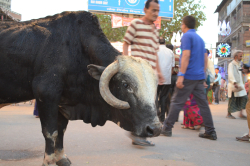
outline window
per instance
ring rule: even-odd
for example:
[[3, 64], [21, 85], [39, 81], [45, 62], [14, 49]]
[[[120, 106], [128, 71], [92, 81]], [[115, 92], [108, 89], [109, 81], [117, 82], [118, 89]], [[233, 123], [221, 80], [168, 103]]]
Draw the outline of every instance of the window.
[[241, 2], [238, 6], [238, 10], [242, 9], [241, 8]]

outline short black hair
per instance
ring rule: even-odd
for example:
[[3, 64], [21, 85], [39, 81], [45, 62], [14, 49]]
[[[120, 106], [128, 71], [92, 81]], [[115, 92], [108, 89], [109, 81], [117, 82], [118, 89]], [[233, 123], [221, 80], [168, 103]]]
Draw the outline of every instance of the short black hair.
[[214, 68], [218, 70], [220, 69], [218, 68]]
[[243, 68], [245, 69], [249, 69], [249, 66], [247, 64], [243, 64]]
[[161, 44], [164, 44], [165, 46], [165, 39], [161, 37], [159, 40], [160, 45]]
[[166, 47], [173, 51], [174, 48], [172, 44], [167, 44]]
[[190, 29], [195, 29], [196, 23], [196, 21], [194, 17], [192, 16], [187, 16], [183, 18], [183, 23]]
[[209, 56], [210, 52], [207, 48], [206, 50], [206, 51]]
[[150, 6], [150, 2], [154, 2], [158, 4], [159, 4], [158, 0], [147, 0], [145, 4], [145, 8], [148, 9]]

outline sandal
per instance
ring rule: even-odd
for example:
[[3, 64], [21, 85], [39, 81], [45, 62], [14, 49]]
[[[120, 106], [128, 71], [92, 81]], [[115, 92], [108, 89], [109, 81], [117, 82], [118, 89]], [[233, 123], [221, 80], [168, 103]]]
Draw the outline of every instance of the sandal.
[[195, 130], [195, 128], [194, 127], [190, 127], [182, 126], [182, 129], [186, 129]]
[[201, 125], [197, 125], [196, 128], [196, 130], [200, 130], [202, 126]]
[[242, 116], [240, 116], [238, 117], [242, 119], [246, 119], [248, 118], [244, 115], [240, 115]]
[[227, 115], [226, 118], [231, 119], [237, 119], [235, 117], [231, 115]]
[[249, 134], [246, 134], [241, 137], [236, 137], [237, 142], [238, 141], [241, 141], [250, 142], [250, 139]]
[[137, 141], [139, 140], [136, 141], [132, 141], [133, 146], [134, 145], [147, 146], [155, 146], [155, 144], [150, 141], [145, 140]]

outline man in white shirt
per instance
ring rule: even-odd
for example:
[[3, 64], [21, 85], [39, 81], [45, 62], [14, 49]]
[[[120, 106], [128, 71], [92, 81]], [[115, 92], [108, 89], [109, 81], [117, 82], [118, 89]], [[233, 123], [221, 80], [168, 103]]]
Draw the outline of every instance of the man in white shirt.
[[166, 107], [167, 100], [169, 99], [168, 96], [170, 92], [171, 88], [171, 84], [172, 68], [175, 67], [175, 57], [173, 52], [165, 46], [165, 39], [161, 38], [159, 40], [160, 45], [158, 55], [158, 60], [159, 66], [165, 81], [160, 85], [158, 85], [157, 96], [158, 94], [159, 102], [159, 107], [161, 107], [161, 112], [159, 113], [158, 114], [160, 120], [162, 123], [165, 119]]

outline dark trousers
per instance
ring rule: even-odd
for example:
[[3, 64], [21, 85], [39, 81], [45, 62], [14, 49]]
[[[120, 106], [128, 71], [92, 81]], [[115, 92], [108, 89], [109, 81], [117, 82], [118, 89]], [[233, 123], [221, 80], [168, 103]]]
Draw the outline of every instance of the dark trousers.
[[214, 91], [215, 95], [215, 103], [219, 103], [220, 93], [220, 85], [218, 85], [215, 89], [215, 93]]
[[165, 113], [168, 114], [169, 107], [168, 109], [167, 106], [169, 102], [170, 104], [171, 94], [171, 85], [158, 85], [157, 93], [158, 99], [159, 97], [158, 109], [159, 111], [159, 108], [161, 108], [159, 112], [158, 112], [158, 116], [161, 122], [163, 122], [165, 119]]
[[[178, 75], [172, 75], [171, 78], [171, 85], [158, 85], [157, 94], [157, 98], [158, 96], [159, 101], [157, 105], [158, 109], [158, 116], [161, 122], [163, 122], [165, 119], [165, 114], [168, 115], [170, 107], [170, 103], [174, 90], [176, 84], [177, 76]], [[161, 110], [159, 109], [160, 107], [161, 109]], [[178, 118], [177, 119], [178, 121]]]
[[163, 130], [167, 131], [171, 131], [176, 120], [179, 114], [188, 98], [191, 93], [193, 94], [196, 101], [201, 112], [201, 116], [203, 117], [205, 127], [205, 131], [208, 135], [209, 134], [215, 130], [211, 113], [206, 97], [203, 84], [205, 80], [191, 80], [184, 79], [183, 83], [185, 85], [184, 86], [181, 90], [176, 87], [172, 98], [171, 101], [170, 109], [168, 117], [165, 119], [164, 124]]

